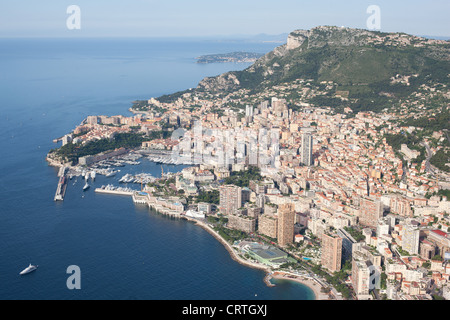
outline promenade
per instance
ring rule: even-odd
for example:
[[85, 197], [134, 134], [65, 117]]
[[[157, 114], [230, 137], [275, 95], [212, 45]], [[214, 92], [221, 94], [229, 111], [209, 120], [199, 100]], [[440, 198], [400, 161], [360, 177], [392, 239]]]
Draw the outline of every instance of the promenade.
[[251, 262], [246, 260], [239, 256], [229, 243], [225, 240], [214, 230], [207, 224], [194, 218], [184, 217], [186, 219], [194, 222], [215, 237], [218, 241], [222, 243], [229, 253], [232, 259], [243, 265], [253, 268], [257, 269], [264, 270], [267, 274], [264, 280], [269, 287], [270, 278], [288, 280], [297, 282], [302, 284], [308, 287], [313, 291], [315, 296], [315, 300], [332, 300], [329, 296], [321, 291], [322, 286], [313, 279], [290, 274], [285, 272], [279, 271], [274, 271], [269, 267], [264, 265]]

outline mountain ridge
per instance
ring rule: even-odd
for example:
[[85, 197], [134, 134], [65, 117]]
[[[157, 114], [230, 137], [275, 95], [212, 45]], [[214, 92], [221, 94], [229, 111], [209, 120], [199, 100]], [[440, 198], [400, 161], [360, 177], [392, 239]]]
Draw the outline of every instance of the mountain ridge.
[[[290, 33], [287, 39], [287, 43], [276, 48], [259, 59], [251, 66], [244, 70], [228, 72], [218, 76], [205, 78], [197, 86], [197, 90], [211, 90], [216, 93], [222, 91], [236, 90], [242, 88], [250, 88], [255, 87], [256, 83], [249, 85], [251, 81], [261, 82], [268, 79], [269, 85], [297, 79], [306, 76], [312, 77], [316, 80], [337, 80], [343, 84], [344, 79], [364, 80], [360, 83], [366, 83], [368, 77], [355, 77], [354, 73], [341, 68], [350, 67], [360, 70], [359, 76], [365, 72], [374, 76], [370, 80], [387, 80], [397, 74], [408, 73], [413, 74], [421, 71], [423, 66], [427, 65], [424, 59], [430, 59], [438, 62], [442, 67], [447, 66], [450, 59], [450, 41], [428, 39], [401, 33], [384, 33], [358, 29], [335, 27], [321, 26], [308, 30], [296, 30]], [[250, 74], [261, 74], [258, 80]], [[365, 50], [357, 52], [353, 52], [361, 48]], [[353, 60], [349, 66], [349, 59]], [[393, 70], [396, 65], [398, 70]], [[384, 70], [384, 74], [379, 73]]]

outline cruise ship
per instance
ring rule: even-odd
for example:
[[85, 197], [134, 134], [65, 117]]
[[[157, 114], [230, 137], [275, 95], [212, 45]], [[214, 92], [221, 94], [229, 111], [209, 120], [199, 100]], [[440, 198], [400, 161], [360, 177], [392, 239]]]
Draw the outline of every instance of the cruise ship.
[[24, 275], [36, 270], [38, 266], [37, 265], [35, 266], [31, 264], [30, 265], [18, 274], [23, 275]]

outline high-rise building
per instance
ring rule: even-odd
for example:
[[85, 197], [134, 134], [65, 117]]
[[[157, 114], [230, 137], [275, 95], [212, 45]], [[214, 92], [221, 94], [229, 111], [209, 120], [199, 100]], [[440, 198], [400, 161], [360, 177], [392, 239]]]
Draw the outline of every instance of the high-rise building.
[[361, 225], [373, 228], [377, 228], [378, 220], [383, 217], [383, 209], [382, 204], [380, 199], [375, 199], [367, 197], [363, 197], [360, 201], [359, 222]]
[[396, 196], [392, 197], [390, 201], [390, 211], [395, 214], [406, 217], [411, 217], [413, 216], [413, 212], [411, 208], [411, 201], [404, 197], [400, 196]]
[[274, 113], [281, 113], [288, 109], [287, 107], [287, 103], [285, 99], [279, 99], [275, 97], [273, 97], [271, 103]]
[[277, 224], [278, 222], [276, 217], [271, 215], [265, 214], [264, 214], [259, 217], [258, 222], [258, 232], [262, 234], [272, 238], [275, 239], [277, 238]]
[[289, 244], [293, 243], [294, 238], [294, 234], [295, 214], [294, 205], [289, 203], [290, 204], [280, 204], [278, 211], [278, 244], [281, 246], [286, 246]]
[[389, 235], [390, 233], [390, 225], [386, 222], [388, 221], [383, 220], [379, 220], [377, 226], [377, 237], [381, 237], [384, 235]]
[[229, 228], [239, 230], [244, 232], [249, 233], [255, 232], [256, 228], [256, 220], [255, 218], [244, 215], [230, 215], [228, 218], [228, 226]]
[[312, 166], [314, 162], [313, 159], [313, 138], [311, 134], [309, 133], [304, 133], [302, 136], [302, 142], [300, 152], [301, 159], [301, 163], [306, 166]]
[[436, 246], [428, 240], [424, 239], [421, 243], [420, 241], [419, 249], [420, 247], [420, 256], [424, 259], [431, 260], [436, 254]]
[[341, 269], [342, 257], [342, 242], [343, 242], [342, 238], [335, 234], [333, 235], [326, 233], [322, 234], [322, 253], [321, 262], [322, 266], [332, 272], [339, 271]]
[[341, 228], [337, 230], [337, 234], [342, 238], [342, 257], [344, 261], [350, 260], [352, 256], [353, 248], [354, 244], [358, 243], [357, 242], [348, 232]]
[[402, 249], [406, 251], [410, 254], [417, 254], [419, 253], [419, 249], [420, 231], [418, 228], [412, 225], [405, 225], [407, 226], [403, 226], [401, 233], [402, 237]]
[[242, 190], [240, 187], [232, 185], [225, 185], [220, 187], [220, 213], [227, 215], [234, 214], [236, 210], [242, 207]]
[[368, 296], [370, 287], [370, 277], [371, 275], [370, 264], [368, 261], [362, 260], [355, 258], [353, 258], [352, 263], [352, 284], [354, 291], [357, 296]]
[[253, 117], [254, 111], [252, 106], [246, 105], [246, 117], [250, 117], [249, 118]]

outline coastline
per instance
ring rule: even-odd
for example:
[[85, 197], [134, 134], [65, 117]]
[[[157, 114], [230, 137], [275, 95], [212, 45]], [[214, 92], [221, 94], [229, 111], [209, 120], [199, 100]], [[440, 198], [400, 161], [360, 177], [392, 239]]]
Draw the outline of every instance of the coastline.
[[194, 219], [189, 218], [187, 217], [183, 217], [187, 220], [190, 221], [194, 221], [198, 225], [208, 232], [224, 246], [230, 254], [231, 258], [237, 262], [243, 265], [253, 268], [262, 270], [268, 273], [272, 272], [271, 268], [270, 267], [250, 262], [243, 259], [236, 253], [229, 243], [225, 240], [219, 235], [210, 227], [205, 223], [201, 221]]
[[321, 291], [321, 285], [318, 284], [312, 279], [299, 276], [294, 276], [290, 274], [286, 273], [282, 271], [277, 271], [272, 274], [272, 278], [282, 280], [287, 280], [296, 282], [308, 287], [309, 288], [313, 291], [315, 298], [314, 300], [332, 300], [328, 295], [322, 292]]
[[186, 220], [194, 222], [208, 232], [223, 245], [230, 254], [231, 258], [237, 262], [245, 266], [256, 269], [262, 270], [266, 272], [266, 276], [263, 281], [269, 286], [270, 280], [271, 278], [283, 280], [288, 280], [296, 282], [301, 284], [307, 287], [313, 291], [314, 295], [314, 300], [330, 300], [329, 296], [321, 292], [321, 286], [311, 279], [307, 279], [303, 277], [293, 276], [281, 271], [274, 271], [269, 267], [258, 264], [252, 263], [241, 258], [237, 254], [228, 242], [219, 235], [210, 227], [206, 223], [192, 218], [184, 217]]
[[[329, 296], [320, 292], [321, 286], [311, 279], [302, 278], [280, 271], [274, 271], [268, 266], [257, 263], [254, 263], [242, 258], [239, 255], [226, 240], [222, 238], [219, 234], [206, 223], [197, 219], [184, 216], [182, 216], [183, 219], [194, 222], [210, 234], [223, 245], [230, 255], [232, 259], [242, 265], [255, 269], [265, 271], [266, 275], [264, 281], [268, 287], [276, 286], [270, 282], [271, 278], [294, 281], [301, 284], [311, 289], [314, 294], [314, 300], [330, 300]], [[46, 160], [50, 166], [60, 168], [64, 166], [64, 165], [54, 160], [47, 156]]]

